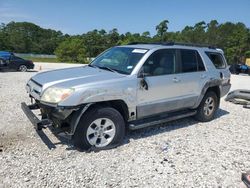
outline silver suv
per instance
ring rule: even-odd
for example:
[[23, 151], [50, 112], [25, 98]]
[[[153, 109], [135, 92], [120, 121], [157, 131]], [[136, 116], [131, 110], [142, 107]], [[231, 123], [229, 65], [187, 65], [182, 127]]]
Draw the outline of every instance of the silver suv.
[[[122, 142], [126, 128], [133, 130], [155, 125], [169, 121], [190, 116], [194, 116], [198, 120], [204, 122], [212, 120], [219, 105], [220, 101], [220, 97], [224, 96], [230, 89], [230, 74], [222, 50], [211, 47], [172, 43], [139, 44], [136, 43], [128, 45], [114, 47], [102, 53], [88, 65], [80, 67], [62, 69], [39, 73], [31, 78], [26, 85], [26, 89], [34, 104], [28, 105], [22, 102], [22, 109], [30, 120], [39, 130], [48, 126], [52, 125], [65, 133], [72, 139], [75, 146], [84, 150], [92, 148], [103, 149], [111, 148], [118, 145]], [[38, 119], [31, 110], [39, 109], [41, 113], [41, 119]]]

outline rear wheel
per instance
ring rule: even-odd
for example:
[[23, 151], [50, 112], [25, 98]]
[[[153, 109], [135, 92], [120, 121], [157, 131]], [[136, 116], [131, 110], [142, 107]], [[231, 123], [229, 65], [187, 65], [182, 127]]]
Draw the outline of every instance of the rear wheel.
[[20, 65], [18, 69], [20, 72], [26, 72], [28, 68], [27, 67], [26, 65]]
[[218, 108], [219, 104], [219, 99], [216, 94], [216, 93], [212, 91], [208, 91], [203, 98], [198, 108], [197, 109], [197, 113], [195, 117], [198, 120], [202, 122], [204, 122], [211, 121], [214, 117], [215, 113]]
[[119, 112], [116, 109], [108, 107], [101, 107], [99, 108], [95, 108], [83, 115], [76, 129], [73, 139], [74, 145], [78, 148], [85, 150], [87, 150], [91, 148], [101, 150], [106, 149], [110, 149], [117, 146], [122, 142], [125, 132], [125, 123], [123, 118]]

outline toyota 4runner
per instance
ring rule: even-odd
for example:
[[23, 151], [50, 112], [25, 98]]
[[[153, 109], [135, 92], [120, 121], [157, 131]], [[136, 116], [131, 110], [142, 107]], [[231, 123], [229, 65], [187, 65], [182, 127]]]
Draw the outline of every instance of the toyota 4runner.
[[[75, 146], [85, 150], [90, 148], [105, 149], [114, 147], [118, 145], [122, 142], [126, 128], [134, 130], [190, 116], [194, 116], [198, 120], [204, 122], [212, 120], [220, 103], [220, 97], [224, 96], [230, 89], [230, 74], [222, 50], [215, 48], [189, 44], [173, 43], [160, 43], [144, 44], [134, 43], [129, 45], [113, 47], [102, 53], [88, 65], [80, 67], [61, 69], [38, 73], [30, 79], [26, 85], [26, 89], [33, 102], [30, 106], [25, 103], [21, 104], [23, 110], [27, 116], [37, 129], [41, 129], [51, 125], [61, 130], [72, 139]], [[41, 115], [40, 119], [31, 111], [36, 109], [40, 110]]]

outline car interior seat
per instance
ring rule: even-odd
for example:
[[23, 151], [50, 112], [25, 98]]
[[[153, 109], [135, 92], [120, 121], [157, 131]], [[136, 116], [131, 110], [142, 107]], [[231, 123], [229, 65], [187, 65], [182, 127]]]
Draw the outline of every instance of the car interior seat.
[[174, 72], [174, 56], [172, 54], [168, 54], [166, 55], [160, 59], [159, 66], [154, 70], [153, 75], [158, 75], [169, 74], [173, 74]]

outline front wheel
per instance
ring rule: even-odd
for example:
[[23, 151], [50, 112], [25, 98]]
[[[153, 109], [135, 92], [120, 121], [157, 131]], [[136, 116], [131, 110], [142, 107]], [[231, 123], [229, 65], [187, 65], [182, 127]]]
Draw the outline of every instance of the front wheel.
[[28, 69], [26, 65], [20, 65], [18, 69], [20, 72], [26, 72]]
[[195, 117], [198, 121], [205, 122], [211, 121], [214, 117], [215, 113], [219, 106], [219, 99], [216, 94], [216, 93], [212, 91], [208, 91], [203, 98], [198, 108], [197, 109], [197, 113]]
[[76, 129], [73, 139], [74, 145], [78, 148], [85, 150], [92, 148], [100, 150], [106, 149], [110, 149], [117, 146], [122, 142], [125, 132], [125, 124], [124, 120], [122, 116], [116, 109], [109, 107], [97, 107], [92, 109], [81, 117], [81, 119]]

